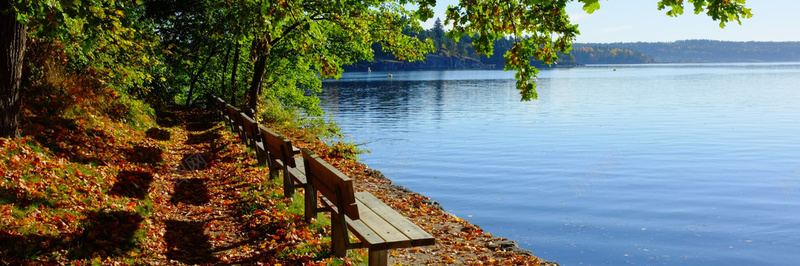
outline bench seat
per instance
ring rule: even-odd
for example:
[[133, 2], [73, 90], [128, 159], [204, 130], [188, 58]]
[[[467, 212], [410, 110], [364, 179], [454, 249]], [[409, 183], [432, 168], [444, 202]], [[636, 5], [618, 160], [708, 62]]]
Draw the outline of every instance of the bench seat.
[[305, 186], [307, 182], [305, 170], [304, 162], [302, 158], [294, 157], [290, 159], [295, 161], [295, 163], [296, 167], [289, 167], [288, 170], [289, 176], [295, 181], [296, 181], [300, 188], [301, 187], [305, 187]]
[[[423, 230], [393, 209], [384, 203], [372, 194], [368, 192], [356, 192], [354, 194], [359, 212], [359, 219], [354, 220], [348, 217], [345, 217], [348, 227], [355, 236], [364, 242], [352, 244], [355, 247], [369, 248], [374, 251], [436, 244], [433, 236]], [[331, 211], [338, 212], [332, 202], [321, 196], [321, 200], [324, 204], [326, 208], [330, 208]]]

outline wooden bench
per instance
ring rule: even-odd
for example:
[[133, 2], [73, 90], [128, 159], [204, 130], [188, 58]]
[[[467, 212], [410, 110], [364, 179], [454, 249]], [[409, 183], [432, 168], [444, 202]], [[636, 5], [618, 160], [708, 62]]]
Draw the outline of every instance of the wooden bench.
[[284, 190], [284, 196], [288, 198], [292, 196], [296, 188], [305, 187], [307, 183], [306, 179], [304, 163], [302, 159], [294, 156], [300, 152], [295, 149], [289, 140], [280, 136], [276, 133], [262, 126], [258, 126], [267, 154], [267, 163], [270, 170], [271, 178], [276, 178], [279, 172], [283, 172]]
[[[435, 238], [368, 192], [355, 192], [353, 186], [353, 180], [348, 177], [308, 150], [303, 150], [303, 154], [308, 182], [305, 191], [305, 218], [308, 223], [320, 211], [330, 211], [332, 228], [332, 254], [339, 257], [345, 257], [347, 248], [369, 248], [369, 265], [387, 265], [388, 261], [387, 250], [391, 249], [418, 246], [431, 245], [435, 243]], [[360, 241], [359, 243], [350, 243], [348, 232], [352, 232]], [[318, 191], [324, 207], [319, 208], [317, 203]]]
[[227, 103], [226, 107], [228, 115], [228, 116], [231, 120], [232, 121], [231, 126], [233, 132], [239, 134], [239, 136], [242, 141], [246, 141], [243, 128], [240, 114], [241, 112], [239, 109]]
[[257, 122], [245, 114], [240, 111], [239, 115], [242, 122], [242, 129], [245, 135], [245, 139], [243, 139], [256, 154], [257, 159], [259, 165], [265, 165], [267, 157], [266, 152], [259, 129]]
[[225, 108], [226, 103], [220, 98], [216, 96], [212, 96], [212, 105], [214, 108], [215, 113], [216, 113], [219, 118], [227, 123], [230, 122], [226, 115]]

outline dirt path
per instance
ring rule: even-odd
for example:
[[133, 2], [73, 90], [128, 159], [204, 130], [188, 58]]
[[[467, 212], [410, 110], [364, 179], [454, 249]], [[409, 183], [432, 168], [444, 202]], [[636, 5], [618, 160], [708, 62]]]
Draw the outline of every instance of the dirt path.
[[217, 141], [221, 136], [215, 132], [213, 118], [206, 113], [191, 112], [176, 110], [174, 119], [182, 125], [171, 128], [169, 142], [164, 148], [163, 165], [154, 176], [150, 197], [155, 203], [152, 221], [155, 226], [151, 231], [156, 237], [154, 243], [158, 257], [168, 260], [191, 264], [217, 263], [227, 261], [226, 251], [242, 245], [247, 239], [235, 207], [236, 200], [234, 184], [229, 173], [222, 172], [219, 167], [232, 160], [223, 153], [225, 150], [218, 145], [225, 145]]
[[146, 248], [151, 264], [224, 264], [299, 265], [313, 263], [319, 255], [325, 256], [327, 243], [322, 243], [325, 228], [303, 224], [301, 214], [288, 212], [293, 200], [282, 198], [281, 181], [270, 180], [268, 169], [256, 165], [254, 155], [248, 152], [244, 144], [209, 112], [195, 109], [174, 109], [158, 122], [169, 136], [169, 140], [156, 140], [163, 151], [163, 162], [156, 167], [148, 197], [154, 203], [152, 216], [145, 218], [144, 224], [148, 235], [147, 240], [142, 246]]

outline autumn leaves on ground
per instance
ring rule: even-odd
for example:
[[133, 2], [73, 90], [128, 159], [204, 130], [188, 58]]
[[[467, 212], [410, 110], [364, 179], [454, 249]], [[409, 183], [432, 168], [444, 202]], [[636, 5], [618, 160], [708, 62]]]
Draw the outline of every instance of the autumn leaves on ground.
[[[351, 250], [347, 258], [332, 258], [329, 253], [330, 241], [329, 220], [323, 215], [309, 225], [302, 220], [302, 196], [284, 199], [280, 180], [270, 180], [267, 168], [257, 166], [254, 156], [225, 126], [204, 109], [163, 106], [152, 112], [149, 107], [108, 90], [87, 89], [100, 87], [81, 83], [83, 79], [74, 77], [48, 77], [48, 83], [33, 87], [31, 95], [41, 95], [40, 99], [30, 100], [24, 110], [22, 132], [23, 137], [18, 139], [0, 139], [0, 237], [0, 264], [49, 263], [85, 264], [230, 264], [339, 265], [362, 264], [366, 262], [366, 250]], [[537, 258], [506, 251], [498, 243], [501, 239], [482, 232], [480, 228], [444, 212], [422, 196], [392, 185], [390, 181], [360, 163], [335, 156], [328, 147], [298, 129], [284, 130], [280, 133], [295, 140], [296, 145], [313, 150], [344, 173], [356, 179], [357, 189], [371, 192], [436, 237], [437, 245], [421, 248], [399, 249], [390, 252], [390, 263], [411, 265], [432, 264], [470, 264], [487, 265], [538, 264]]]

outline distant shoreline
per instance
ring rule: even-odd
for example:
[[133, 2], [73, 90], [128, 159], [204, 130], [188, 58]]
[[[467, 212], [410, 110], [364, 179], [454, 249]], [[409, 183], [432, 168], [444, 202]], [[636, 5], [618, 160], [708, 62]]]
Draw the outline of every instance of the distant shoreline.
[[[606, 43], [575, 43], [570, 54], [559, 54], [557, 63], [551, 66], [544, 65], [537, 61], [532, 61], [535, 66], [541, 69], [554, 68], [565, 68], [601, 64], [661, 64], [684, 63], [767, 63], [800, 62], [800, 42], [736, 42], [705, 40], [684, 40], [686, 41], [664, 42]], [[423, 61], [409, 62], [396, 60], [389, 54], [378, 55], [373, 62], [361, 61], [349, 66], [344, 66], [345, 71], [366, 71], [370, 69], [374, 71], [427, 70], [484, 69], [503, 69], [504, 63], [502, 56], [505, 52], [500, 45], [496, 45], [496, 52], [491, 58], [475, 54], [473, 50], [466, 52], [469, 56], [453, 56], [441, 52], [430, 54]]]
[[[800, 64], [800, 60], [796, 61], [782, 61], [776, 62], [768, 61], [755, 61], [741, 62], [737, 61], [723, 62], [661, 62], [639, 63], [608, 63], [586, 64], [559, 64], [551, 66], [535, 66], [541, 70], [550, 69], [563, 69], [585, 67], [616, 66], [643, 66], [647, 65], [652, 66], [663, 66], [686, 65], [735, 65], [739, 64], [743, 65], [760, 64]], [[426, 71], [449, 71], [472, 70], [503, 70], [502, 67], [488, 68], [403, 68], [379, 69], [371, 68], [371, 72], [403, 72]], [[345, 67], [345, 73], [365, 73], [370, 72], [366, 67]]]

